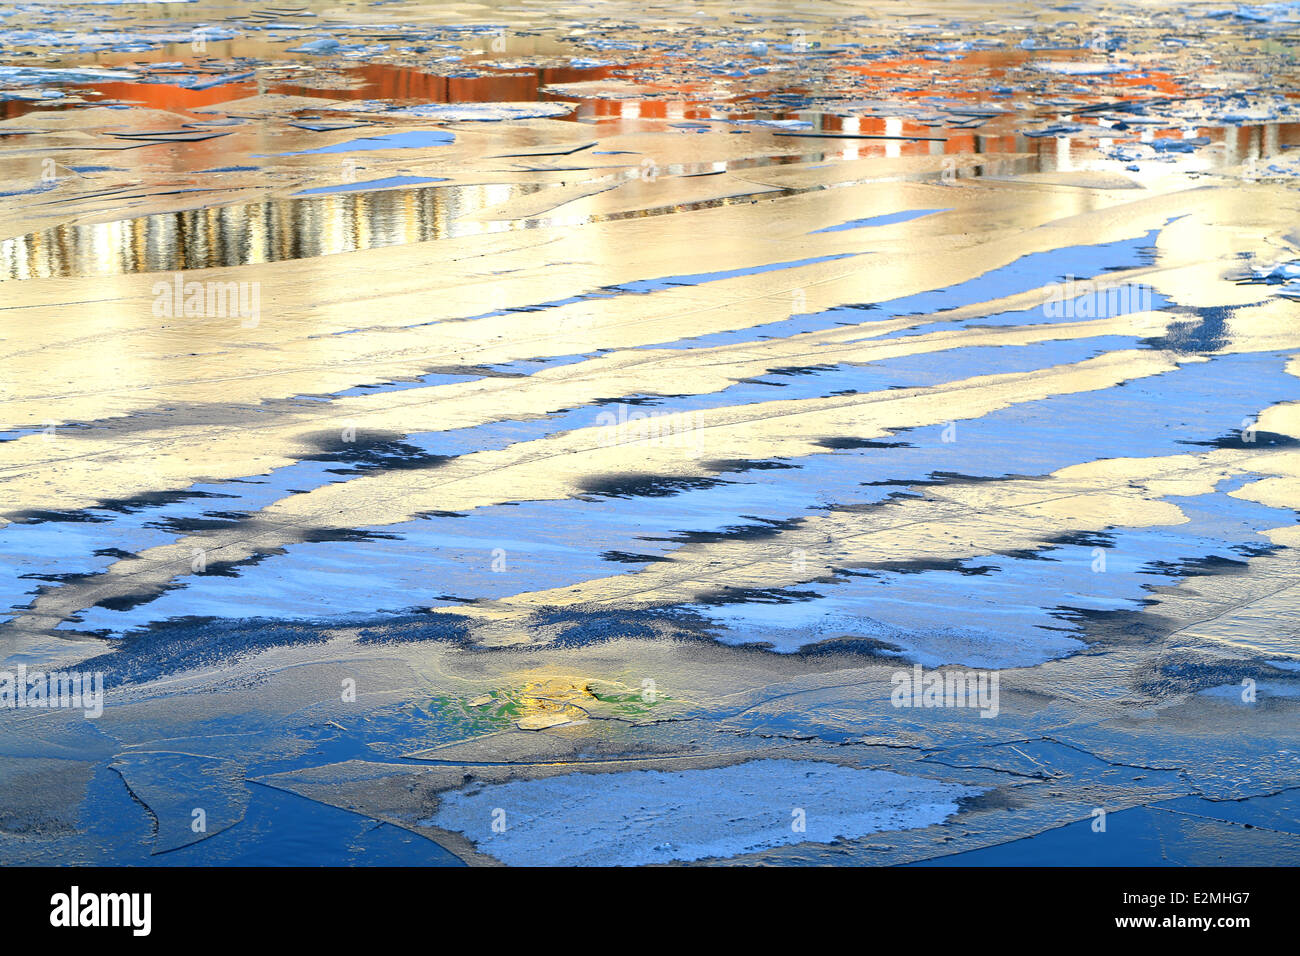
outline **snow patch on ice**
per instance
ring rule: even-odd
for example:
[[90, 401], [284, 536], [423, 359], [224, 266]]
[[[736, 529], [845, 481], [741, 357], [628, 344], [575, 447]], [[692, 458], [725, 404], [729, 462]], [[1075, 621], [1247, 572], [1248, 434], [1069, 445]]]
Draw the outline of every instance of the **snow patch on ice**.
[[[942, 823], [959, 809], [957, 800], [983, 792], [978, 788], [875, 770], [865, 770], [814, 761], [762, 759], [723, 768], [605, 773], [597, 777], [584, 773], [482, 786], [477, 784], [443, 796], [437, 812], [427, 823], [468, 836], [482, 851], [512, 866], [564, 865], [626, 866], [729, 857], [785, 845], [805, 843], [827, 844], [880, 832], [917, 828]], [[503, 807], [506, 827], [494, 833], [493, 822], [498, 818]]]

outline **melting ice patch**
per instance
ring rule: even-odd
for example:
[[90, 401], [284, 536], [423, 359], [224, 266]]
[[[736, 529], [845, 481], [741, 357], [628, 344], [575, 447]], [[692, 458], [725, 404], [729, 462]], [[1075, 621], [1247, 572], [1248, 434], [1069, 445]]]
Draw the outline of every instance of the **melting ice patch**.
[[[846, 315], [861, 316], [854, 321], [882, 321], [905, 315], [925, 315], [994, 300], [1061, 281], [1070, 275], [1079, 280], [1088, 279], [1111, 270], [1152, 264], [1154, 260], [1155, 243], [1160, 230], [1153, 229], [1138, 237], [1101, 244], [1064, 247], [1027, 254], [1005, 265], [954, 285], [881, 302], [838, 306], [819, 313], [797, 314], [781, 321], [656, 344], [647, 348], [690, 348], [715, 346], [822, 330], [845, 324]], [[893, 334], [901, 335], [926, 329], [921, 327]], [[1019, 313], [1027, 318], [1032, 313]]]
[[1280, 286], [1275, 290], [1275, 294], [1290, 298], [1300, 298], [1300, 259], [1289, 262], [1281, 262], [1268, 267], [1253, 269], [1254, 281]]
[[926, 209], [908, 210], [874, 217], [850, 220], [840, 224], [815, 230], [811, 234], [841, 231], [860, 228], [890, 225], [908, 221], [935, 213], [949, 211], [949, 209], [939, 209]]
[[296, 47], [290, 48], [287, 52], [298, 52], [319, 55], [324, 55], [338, 51], [341, 45], [339, 41], [333, 38], [320, 38], [305, 42]]
[[1300, 3], [1292, 2], [1290, 3], [1274, 3], [1255, 5], [1239, 5], [1233, 10], [1218, 10], [1203, 15], [1207, 18], [1220, 19], [1229, 17], [1245, 21], [1262, 24], [1279, 24], [1300, 22]]
[[606, 287], [605, 292], [644, 294], [682, 286], [692, 286], [744, 276], [758, 275], [770, 272], [843, 259], [867, 253], [842, 253], [736, 269], [689, 275], [680, 275], [651, 279], [630, 281], [619, 285]]
[[[465, 834], [482, 851], [508, 864], [524, 866], [557, 865], [625, 866], [731, 857], [784, 845], [834, 842], [880, 832], [917, 828], [941, 823], [958, 810], [957, 800], [984, 792], [978, 788], [874, 770], [864, 770], [813, 761], [762, 759], [724, 768], [675, 771], [636, 771], [601, 774], [597, 779], [582, 773], [484, 786], [474, 785], [444, 796], [437, 812], [427, 824]], [[504, 832], [493, 832], [500, 808], [507, 808]], [[799, 833], [791, 822], [804, 822], [807, 831]]]
[[1078, 76], [1094, 76], [1114, 74], [1126, 72], [1133, 67], [1106, 63], [1078, 61], [1037, 61], [1030, 65], [1036, 71]]
[[[1227, 684], [1205, 689], [1198, 692], [1198, 696], [1211, 698], [1229, 703], [1251, 706], [1269, 697], [1300, 698], [1300, 687], [1275, 681], [1252, 681], [1249, 686], [1242, 684]], [[1276, 666], [1281, 666], [1276, 662], [1271, 662]]]
[[77, 84], [116, 80], [132, 80], [136, 78], [134, 73], [125, 71], [88, 68], [78, 68], [74, 69], [12, 66], [0, 66], [0, 85], [5, 86], [28, 85], [40, 85], [54, 83], [70, 83]]
[[[310, 619], [407, 609], [443, 592], [461, 598], [500, 598], [524, 591], [562, 587], [611, 572], [605, 551], [663, 555], [679, 544], [681, 531], [722, 531], [737, 525], [782, 520], [823, 505], [876, 503], [939, 472], [984, 477], [1045, 474], [1086, 459], [1186, 453], [1290, 390], [1285, 353], [1224, 357], [1111, 389], [1025, 403], [959, 424], [960, 441], [942, 442], [942, 424], [914, 429], [882, 441], [905, 441], [903, 448], [845, 448], [800, 458], [798, 467], [725, 475], [726, 484], [637, 500], [635, 510], [614, 499], [543, 501], [477, 509], [465, 517], [432, 516], [374, 528], [357, 540], [295, 544], [260, 565], [240, 568], [237, 577], [208, 574], [186, 578], [184, 587], [131, 610], [88, 609], [79, 615], [82, 626], [118, 634], [153, 621], [192, 614]], [[1052, 616], [1056, 603], [1098, 609], [1129, 607], [1156, 580], [1112, 554], [1106, 576], [1090, 573], [1091, 552], [1083, 547], [1069, 561], [998, 564], [979, 578], [942, 570], [894, 576], [889, 608], [879, 602], [880, 580], [853, 576], [828, 593], [766, 608], [764, 621], [753, 623], [744, 604], [713, 605], [704, 612], [727, 630], [726, 643], [773, 642], [781, 651], [854, 633], [907, 648], [927, 664], [953, 660], [945, 635], [953, 601], [987, 594], [1017, 610], [963, 623], [994, 630], [998, 640], [967, 645], [959, 661], [1001, 666], [1076, 652], [1075, 626]], [[83, 528], [100, 542], [72, 552], [85, 554], [109, 544], [132, 552], [160, 542], [139, 540], [140, 526], [161, 537], [158, 525], [204, 515], [214, 505], [201, 499], [93, 525], [58, 523], [8, 526], [0, 536], [0, 555], [13, 570], [12, 583], [0, 574], [0, 608], [12, 605], [39, 580], [17, 576], [92, 570], [61, 558], [58, 540]], [[847, 386], [871, 390], [1012, 369], [1030, 358], [1038, 366], [1082, 358], [1076, 350], [1110, 340], [1040, 344], [1022, 349], [967, 349], [947, 353], [937, 368], [932, 355], [907, 356], [866, 366], [771, 378], [787, 382], [782, 396], [804, 397]], [[1240, 503], [1221, 488], [1214, 496], [1213, 530], [1188, 522], [1172, 533], [1186, 541], [1170, 553], [1147, 535], [1120, 548], [1125, 555], [1177, 563], [1187, 556], [1222, 552], [1208, 541], [1262, 545], [1258, 530], [1286, 524], [1286, 514]], [[458, 455], [504, 447], [593, 423], [594, 406], [548, 417], [406, 436], [405, 443], [431, 455]], [[239, 496], [214, 503], [224, 512], [257, 510], [287, 492], [347, 478], [338, 462], [304, 461], [247, 482], [196, 486], [196, 490]], [[743, 383], [717, 394], [670, 400], [679, 411], [749, 403], [773, 388], [761, 383]], [[512, 556], [506, 574], [483, 574], [492, 548], [501, 546]], [[1099, 411], [1119, 402], [1125, 410], [1104, 430], [1095, 427]], [[1229, 514], [1242, 516], [1247, 525], [1227, 536]], [[863, 631], [864, 622], [875, 619], [891, 633]], [[943, 586], [950, 601], [936, 602], [933, 588]], [[1171, 406], [1185, 410], [1175, 421], [1167, 415]], [[860, 622], [844, 629], [845, 614]]]
[[362, 138], [319, 148], [278, 154], [283, 156], [337, 153], [394, 149], [418, 148], [447, 145], [454, 141], [454, 134], [440, 130], [417, 130]]
[[350, 192], [371, 190], [402, 186], [411, 186], [448, 181], [445, 177], [396, 176], [369, 181], [317, 187], [301, 190], [291, 195], [298, 196], [346, 193]]
[[539, 102], [483, 102], [478, 103], [444, 104], [433, 103], [386, 109], [380, 111], [390, 115], [429, 118], [450, 121], [500, 121], [536, 118], [552, 118], [567, 115], [575, 109], [574, 104]]

